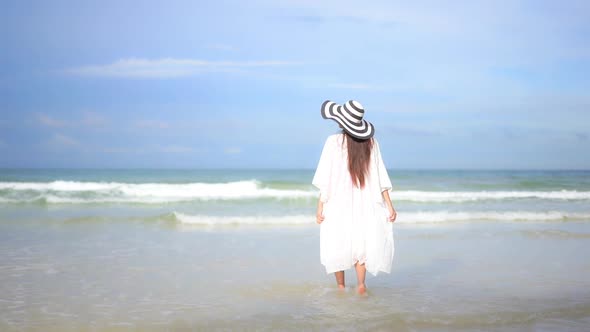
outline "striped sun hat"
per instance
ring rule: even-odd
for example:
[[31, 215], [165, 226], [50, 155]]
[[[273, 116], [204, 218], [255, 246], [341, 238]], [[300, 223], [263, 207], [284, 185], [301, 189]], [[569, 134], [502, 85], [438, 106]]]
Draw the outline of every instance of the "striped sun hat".
[[375, 129], [371, 123], [363, 119], [364, 113], [364, 108], [358, 101], [351, 100], [342, 105], [336, 103], [329, 100], [326, 100], [321, 107], [321, 114], [324, 119], [331, 119], [339, 123], [346, 132], [352, 136], [359, 139], [369, 139], [374, 135]]

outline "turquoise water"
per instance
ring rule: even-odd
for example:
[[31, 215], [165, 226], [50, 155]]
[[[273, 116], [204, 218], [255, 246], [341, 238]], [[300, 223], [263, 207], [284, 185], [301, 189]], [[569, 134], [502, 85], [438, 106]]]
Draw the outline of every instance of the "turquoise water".
[[399, 214], [394, 226], [395, 254], [392, 273], [368, 277], [369, 296], [361, 298], [354, 293], [355, 277], [351, 271], [346, 273], [348, 288], [340, 293], [319, 262], [319, 230], [314, 220], [317, 192], [310, 184], [313, 170], [0, 170], [0, 330], [76, 331], [81, 330], [153, 331], [170, 330], [266, 330], [489, 331], [581, 331], [590, 325], [590, 263], [584, 256], [590, 249], [590, 171], [388, 171], [394, 186], [391, 198]]
[[[209, 183], [226, 182], [255, 179], [263, 182], [309, 186], [315, 170], [214, 170], [138, 169], [0, 169], [0, 182], [48, 182], [61, 180], [66, 181], [140, 183], [180, 183], [203, 182]], [[590, 190], [590, 171], [572, 171], [556, 170], [552, 171], [496, 170], [389, 170], [390, 177], [398, 189], [431, 189], [486, 190], [511, 189], [517, 190], [542, 190], [553, 189]]]
[[[226, 225], [255, 224], [297, 224], [311, 222], [318, 193], [310, 184], [314, 170], [13, 170], [0, 170], [0, 204], [4, 208], [0, 216], [6, 219], [18, 218], [15, 214], [42, 211], [38, 218], [53, 218], [53, 213], [64, 212], [70, 217], [89, 218], [116, 217], [126, 218], [135, 217], [177, 221], [188, 224]], [[415, 223], [439, 223], [496, 220], [512, 222], [525, 221], [590, 220], [590, 171], [423, 171], [389, 170], [394, 189], [391, 196], [400, 213], [400, 222]]]

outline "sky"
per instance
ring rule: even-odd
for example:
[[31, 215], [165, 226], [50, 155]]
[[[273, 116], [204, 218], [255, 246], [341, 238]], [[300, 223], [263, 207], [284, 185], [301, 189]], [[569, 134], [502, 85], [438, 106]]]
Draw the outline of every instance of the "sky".
[[590, 1], [275, 1], [0, 1], [0, 167], [147, 168], [316, 168], [326, 136], [338, 132], [337, 123], [320, 118], [320, 106], [326, 99], [341, 103], [357, 100], [365, 107], [365, 119], [374, 124], [385, 164], [392, 169], [590, 169]]

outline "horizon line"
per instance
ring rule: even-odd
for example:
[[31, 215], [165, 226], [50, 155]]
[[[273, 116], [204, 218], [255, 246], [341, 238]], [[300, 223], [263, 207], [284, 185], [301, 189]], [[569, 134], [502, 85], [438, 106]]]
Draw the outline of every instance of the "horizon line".
[[[0, 170], [167, 170], [190, 171], [303, 171], [314, 171], [315, 168], [302, 167], [298, 168], [290, 167], [280, 167], [276, 168], [266, 167], [243, 167], [239, 168], [233, 167], [218, 167], [214, 168], [206, 167], [8, 167], [0, 166]], [[590, 168], [461, 168], [457, 167], [449, 168], [428, 168], [418, 167], [414, 168], [402, 167], [399, 168], [393, 167], [386, 170], [405, 171], [590, 171]]]

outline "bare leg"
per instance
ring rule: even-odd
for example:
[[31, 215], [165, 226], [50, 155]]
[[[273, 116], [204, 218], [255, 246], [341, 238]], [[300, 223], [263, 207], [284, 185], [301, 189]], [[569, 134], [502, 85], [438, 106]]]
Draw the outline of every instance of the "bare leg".
[[366, 272], [366, 268], [364, 264], [359, 264], [359, 262], [355, 263], [355, 267], [357, 275], [357, 281], [358, 283], [357, 290], [359, 294], [365, 294], [366, 292], [365, 280]]
[[345, 280], [344, 271], [339, 271], [334, 273], [337, 282], [338, 288], [343, 289], [345, 288]]

